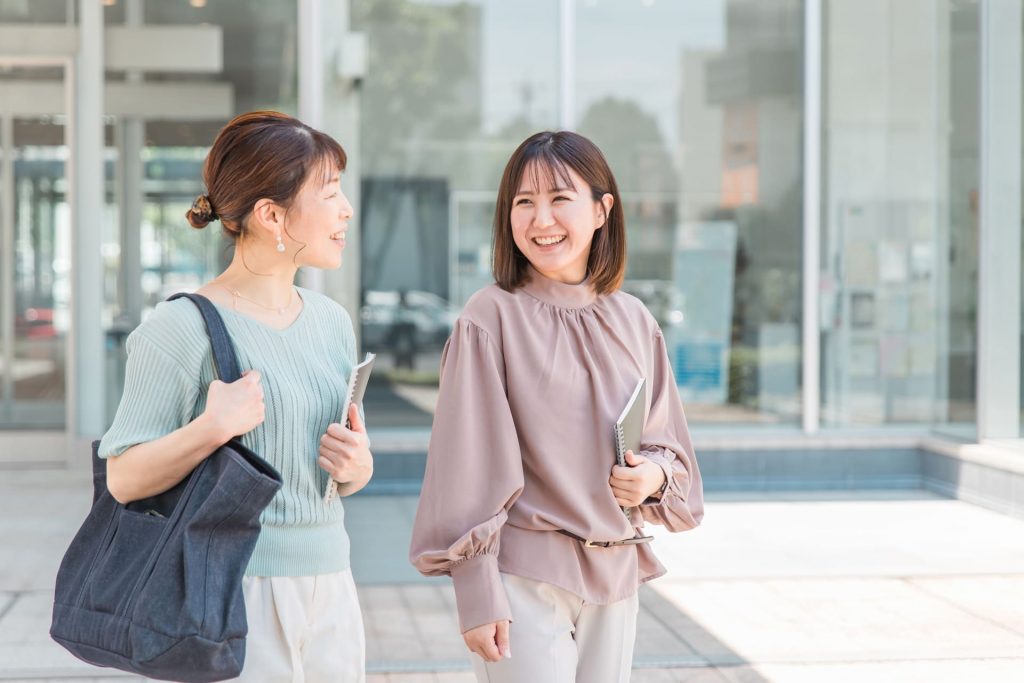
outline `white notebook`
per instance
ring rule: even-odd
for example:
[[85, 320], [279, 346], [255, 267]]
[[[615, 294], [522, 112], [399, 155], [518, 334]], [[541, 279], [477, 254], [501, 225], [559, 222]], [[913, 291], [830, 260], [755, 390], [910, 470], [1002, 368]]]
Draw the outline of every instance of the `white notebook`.
[[[645, 418], [645, 402], [644, 397], [645, 379], [641, 377], [614, 426], [614, 434], [617, 464], [623, 467], [627, 466], [625, 455], [627, 451], [632, 450], [636, 455], [640, 450]], [[630, 514], [629, 508], [623, 507], [623, 511], [629, 518]]]
[[[348, 416], [350, 406], [354, 404], [358, 406], [362, 404], [369, 378], [374, 364], [375, 354], [367, 353], [363, 361], [352, 368], [348, 383], [348, 391], [341, 415], [341, 423], [350, 428], [350, 423]], [[338, 483], [333, 478], [329, 478], [323, 499], [325, 504], [330, 503], [336, 494]]]

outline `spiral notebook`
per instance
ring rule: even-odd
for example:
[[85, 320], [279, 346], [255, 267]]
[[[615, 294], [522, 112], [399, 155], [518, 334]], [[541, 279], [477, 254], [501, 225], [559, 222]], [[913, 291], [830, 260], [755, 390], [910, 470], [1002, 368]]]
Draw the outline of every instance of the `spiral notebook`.
[[638, 382], [624, 409], [615, 423], [614, 429], [617, 463], [621, 466], [626, 466], [625, 455], [627, 451], [631, 450], [635, 453], [640, 452], [642, 434], [644, 425], [645, 401], [643, 400], [645, 383], [645, 378], [641, 378]]
[[[627, 451], [632, 450], [636, 455], [640, 450], [645, 418], [645, 402], [644, 398], [645, 378], [641, 378], [638, 382], [627, 403], [614, 425], [614, 434], [617, 464], [623, 467], [627, 466], [625, 455]], [[629, 508], [623, 507], [623, 512], [630, 517]]]
[[[365, 359], [360, 363], [352, 368], [348, 383], [348, 391], [341, 415], [341, 419], [347, 428], [351, 426], [347, 416], [351, 405], [361, 405], [372, 369], [374, 364], [375, 354], [367, 353]], [[333, 478], [329, 478], [323, 499], [325, 504], [330, 503], [336, 495], [338, 483]]]

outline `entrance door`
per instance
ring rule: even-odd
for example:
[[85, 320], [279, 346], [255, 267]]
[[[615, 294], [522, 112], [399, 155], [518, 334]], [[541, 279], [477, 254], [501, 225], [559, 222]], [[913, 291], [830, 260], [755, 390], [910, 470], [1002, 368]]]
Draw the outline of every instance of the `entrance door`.
[[71, 238], [67, 172], [69, 153], [66, 138], [65, 96], [66, 70], [64, 64], [26, 66], [0, 63], [0, 464], [27, 462], [38, 465], [65, 461], [67, 368], [70, 310]]

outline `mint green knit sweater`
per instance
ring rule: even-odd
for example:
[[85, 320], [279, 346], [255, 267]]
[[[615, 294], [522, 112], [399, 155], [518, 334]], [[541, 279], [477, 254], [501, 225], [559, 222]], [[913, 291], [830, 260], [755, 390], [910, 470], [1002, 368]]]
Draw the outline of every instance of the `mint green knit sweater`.
[[[250, 576], [303, 576], [343, 571], [349, 567], [349, 541], [344, 525], [344, 507], [338, 496], [327, 506], [321, 499], [329, 476], [317, 464], [319, 441], [330, 423], [340, 421], [348, 376], [355, 360], [355, 340], [351, 321], [345, 309], [322, 294], [297, 287], [305, 305], [293, 325], [280, 332], [225, 307], [217, 305], [234, 344], [241, 370], [254, 369], [260, 373], [265, 397], [265, 422], [241, 438], [242, 443], [273, 465], [283, 477], [283, 486], [261, 516], [262, 529], [246, 573]], [[187, 298], [158, 304], [149, 317], [128, 337], [125, 388], [113, 425], [103, 437], [99, 452], [102, 457], [118, 456], [133, 445], [157, 439], [187, 424], [204, 411], [208, 385], [216, 378], [209, 340], [199, 311]]]

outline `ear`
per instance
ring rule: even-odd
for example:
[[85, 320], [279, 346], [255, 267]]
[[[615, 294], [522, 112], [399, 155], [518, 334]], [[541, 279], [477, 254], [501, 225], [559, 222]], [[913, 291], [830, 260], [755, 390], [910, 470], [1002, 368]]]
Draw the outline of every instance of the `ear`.
[[276, 235], [282, 231], [284, 224], [284, 209], [271, 200], [265, 198], [257, 201], [253, 208], [252, 215], [252, 227], [266, 231]]
[[605, 193], [600, 200], [600, 208], [598, 212], [599, 223], [596, 229], [602, 228], [607, 224], [614, 202], [614, 197], [609, 193]]

